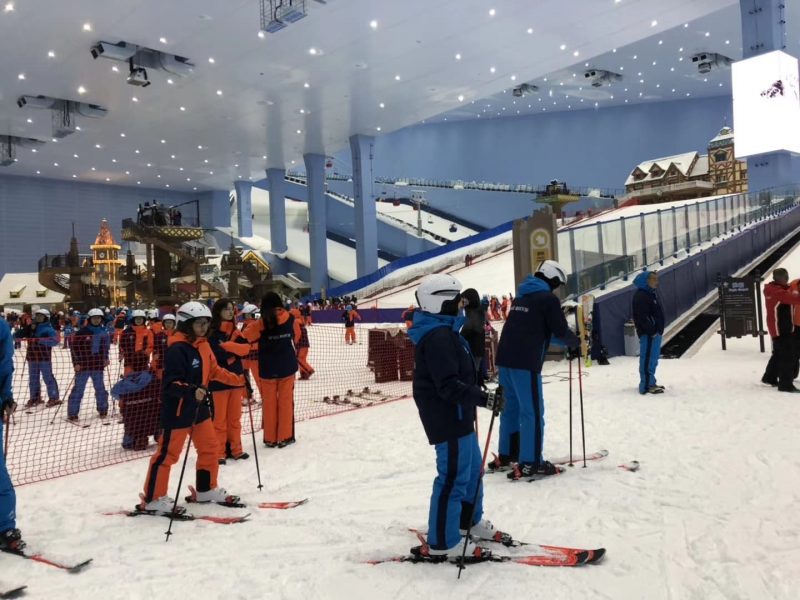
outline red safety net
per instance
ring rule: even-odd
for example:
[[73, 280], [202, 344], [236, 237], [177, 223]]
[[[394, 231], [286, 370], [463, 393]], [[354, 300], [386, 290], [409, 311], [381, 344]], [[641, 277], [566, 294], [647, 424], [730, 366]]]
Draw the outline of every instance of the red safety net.
[[[37, 341], [22, 340], [14, 356], [13, 392], [19, 407], [7, 428], [8, 440], [7, 464], [14, 483], [20, 485], [84, 471], [150, 455], [154, 449], [154, 435], [159, 434], [160, 382], [157, 378], [149, 379], [148, 365], [138, 365], [136, 371], [125, 379], [119, 344], [110, 345], [109, 363], [89, 357], [103, 351], [92, 347], [92, 341], [72, 336], [46, 352]], [[305, 380], [299, 372], [295, 385], [295, 419], [299, 421], [379, 404], [411, 396], [411, 381], [413, 374], [413, 348], [402, 326], [357, 325], [355, 344], [346, 344], [343, 325], [314, 324], [307, 328], [310, 345], [306, 361], [314, 372]], [[257, 385], [253, 385], [252, 417], [256, 429], [261, 430], [261, 402]], [[246, 398], [242, 413], [243, 444], [249, 452], [250, 416]], [[48, 400], [63, 401], [48, 407]], [[68, 414], [77, 416], [78, 420], [68, 421]], [[81, 369], [76, 372], [74, 362], [81, 363]], [[297, 443], [303, 443], [301, 431]], [[30, 406], [31, 400], [42, 403]]]

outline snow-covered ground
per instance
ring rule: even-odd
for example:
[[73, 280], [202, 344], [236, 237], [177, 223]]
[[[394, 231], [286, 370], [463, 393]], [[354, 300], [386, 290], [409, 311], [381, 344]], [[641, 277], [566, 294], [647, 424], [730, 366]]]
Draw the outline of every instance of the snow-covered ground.
[[[488, 598], [655, 600], [794, 600], [800, 580], [800, 460], [796, 450], [798, 399], [759, 383], [768, 355], [759, 353], [757, 339], [729, 340], [726, 353], [715, 336], [691, 359], [662, 361], [657, 376], [668, 392], [655, 397], [637, 394], [637, 359], [617, 357], [610, 366], [584, 369], [584, 398], [587, 450], [609, 449], [609, 458], [536, 483], [510, 483], [501, 475], [486, 476], [486, 517], [521, 539], [550, 544], [608, 548], [606, 559], [597, 565], [565, 570], [491, 564], [469, 566], [458, 582], [455, 567], [400, 564], [366, 565], [363, 560], [403, 553], [416, 542], [404, 527], [425, 526], [434, 462], [411, 399], [297, 424], [297, 444], [282, 450], [259, 451], [265, 491], [257, 492], [253, 460], [221, 466], [220, 483], [252, 505], [260, 501], [311, 498], [308, 504], [286, 512], [249, 508], [251, 522], [229, 527], [200, 522], [175, 524], [173, 540], [164, 543], [166, 520], [99, 515], [134, 504], [145, 476], [145, 459], [18, 488], [19, 523], [31, 545], [59, 557], [94, 557], [94, 564], [81, 575], [71, 576], [45, 566], [0, 554], [0, 581], [5, 585], [28, 583], [32, 597], [97, 599], [202, 597], [211, 598], [353, 599]], [[546, 409], [546, 456], [563, 455], [569, 450], [567, 364], [548, 363], [544, 373]], [[240, 514], [247, 511], [193, 506], [197, 514]], [[580, 450], [577, 381], [574, 387], [575, 449]], [[784, 263], [794, 277], [800, 270], [800, 250]], [[642, 469], [631, 474], [616, 465], [638, 459]], [[480, 436], [489, 430], [489, 413], [480, 411]], [[174, 469], [171, 490], [178, 480]]]

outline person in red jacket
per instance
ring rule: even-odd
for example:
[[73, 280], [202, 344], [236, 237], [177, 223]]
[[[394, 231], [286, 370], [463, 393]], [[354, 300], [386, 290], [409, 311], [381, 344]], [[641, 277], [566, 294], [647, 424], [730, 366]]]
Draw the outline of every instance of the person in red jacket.
[[783, 268], [773, 270], [773, 280], [764, 286], [767, 328], [772, 340], [772, 353], [762, 379], [763, 383], [778, 387], [778, 391], [789, 392], [800, 392], [793, 384], [795, 350], [794, 349], [794, 316], [796, 305], [800, 304], [800, 295], [793, 293], [789, 286], [789, 278], [787, 270]]

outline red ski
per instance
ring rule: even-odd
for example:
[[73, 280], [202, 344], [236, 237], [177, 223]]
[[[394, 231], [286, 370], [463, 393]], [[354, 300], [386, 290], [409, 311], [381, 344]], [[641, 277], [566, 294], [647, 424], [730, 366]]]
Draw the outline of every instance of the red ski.
[[25, 559], [37, 562], [66, 571], [70, 573], [75, 574], [80, 572], [91, 563], [93, 559], [89, 559], [76, 564], [67, 564], [50, 559], [40, 554], [28, 554], [23, 551], [15, 551], [8, 549], [0, 549], [2, 552]]
[[291, 509], [300, 506], [308, 502], [310, 500], [307, 498], [299, 501], [277, 502], [262, 502], [258, 504], [258, 507], [264, 509], [282, 509], [280, 510]]
[[[187, 513], [175, 514], [174, 520], [179, 521], [192, 521], [199, 520], [211, 522], [217, 524], [233, 524], [245, 522], [250, 518], [250, 513], [242, 516], [217, 516], [195, 515]], [[158, 516], [170, 518], [170, 515], [165, 513], [158, 513], [153, 511], [133, 510], [122, 510], [118, 511], [108, 512], [101, 513], [108, 516], [121, 515], [132, 517], [141, 516]]]

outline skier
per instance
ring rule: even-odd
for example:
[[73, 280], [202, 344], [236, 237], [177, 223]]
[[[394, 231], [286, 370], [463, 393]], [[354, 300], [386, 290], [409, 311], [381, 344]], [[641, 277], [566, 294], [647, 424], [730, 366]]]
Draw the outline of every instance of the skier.
[[500, 310], [501, 312], [501, 317], [503, 321], [507, 320], [508, 316], [508, 312], [510, 307], [510, 302], [508, 296], [504, 295], [502, 297]]
[[[226, 464], [226, 459], [241, 460], [248, 459], [250, 455], [243, 451], [241, 436], [242, 397], [245, 395], [244, 382], [238, 387], [218, 381], [212, 381], [209, 386], [212, 396], [214, 408], [214, 423], [217, 439], [219, 464]], [[250, 345], [237, 328], [234, 320], [235, 312], [233, 301], [228, 298], [221, 298], [215, 302], [211, 310], [212, 317], [208, 335], [208, 340], [217, 362], [222, 368], [234, 374], [243, 376], [244, 370], [242, 358], [250, 352]]]
[[175, 332], [176, 316], [170, 312], [161, 317], [160, 330], [154, 334], [154, 343], [151, 367], [159, 379], [163, 378], [164, 355], [170, 339]]
[[342, 319], [345, 325], [345, 343], [349, 345], [356, 344], [355, 320], [361, 321], [361, 318], [359, 314], [351, 304], [345, 306], [345, 310], [342, 315]]
[[479, 384], [482, 384], [485, 378], [484, 371], [482, 363], [485, 352], [486, 340], [485, 325], [486, 317], [477, 290], [470, 288], [463, 292], [462, 296], [465, 302], [464, 308], [466, 320], [460, 334], [465, 338], [470, 347]]
[[[415, 311], [413, 325], [409, 330], [409, 336], [415, 345], [415, 366], [413, 382], [413, 395], [429, 443], [435, 447], [437, 475], [434, 481], [430, 505], [427, 543], [410, 549], [412, 554], [435, 562], [460, 559], [464, 537], [472, 519], [471, 535], [491, 539], [497, 534], [491, 522], [482, 518], [483, 512], [481, 477], [482, 457], [474, 426], [478, 404], [500, 412], [503, 402], [502, 387], [489, 395], [478, 386], [473, 362], [468, 343], [458, 334], [464, 319], [460, 316], [461, 286], [459, 281], [449, 274], [434, 274], [424, 278], [415, 294], [420, 309]], [[488, 559], [492, 552], [468, 540], [466, 551], [467, 560], [476, 561]]]
[[104, 378], [104, 370], [109, 364], [110, 335], [103, 325], [103, 314], [101, 310], [95, 308], [88, 311], [88, 323], [78, 331], [71, 342], [72, 361], [75, 373], [74, 386], [68, 398], [67, 411], [69, 421], [78, 421], [81, 403], [88, 379], [91, 377], [95, 392], [96, 406], [100, 418], [106, 418], [108, 411], [108, 392], [105, 387]]
[[301, 335], [299, 323], [284, 309], [280, 296], [274, 292], [269, 292], [262, 297], [261, 310], [261, 319], [241, 333], [250, 343], [258, 342], [257, 382], [262, 398], [262, 420], [264, 446], [271, 448], [282, 448], [295, 442], [294, 421], [294, 394], [295, 374], [298, 369], [296, 350]]
[[[25, 543], [22, 539], [20, 530], [16, 528], [16, 495], [6, 465], [6, 458], [4, 452], [5, 445], [0, 443], [0, 550], [22, 551], [25, 547]], [[14, 351], [13, 340], [9, 326], [5, 319], [0, 319], [0, 442], [4, 440], [3, 431], [4, 422], [9, 422], [16, 408], [12, 392], [12, 376], [14, 369], [13, 359]]]
[[[171, 466], [177, 462], [191, 429], [193, 443], [197, 451], [196, 476], [196, 493], [192, 500], [199, 502], [219, 502], [225, 504], [235, 504], [240, 500], [217, 485], [218, 463], [218, 446], [208, 400], [208, 385], [212, 379], [233, 385], [243, 385], [243, 377], [221, 368], [217, 363], [206, 338], [212, 312], [200, 302], [189, 302], [179, 307], [177, 314], [178, 324], [176, 333], [171, 338], [166, 352], [162, 396], [161, 423], [163, 430], [157, 449], [151, 458], [139, 509], [167, 515], [172, 512], [174, 502], [167, 494]], [[179, 507], [178, 513], [186, 512], [184, 507]]]
[[120, 338], [120, 353], [124, 363], [124, 376], [134, 372], [148, 371], [150, 359], [154, 346], [154, 337], [152, 331], [145, 325], [146, 315], [144, 310], [137, 309], [131, 312], [132, 322], [125, 329]]
[[663, 312], [656, 291], [658, 287], [658, 277], [655, 271], [644, 271], [635, 277], [633, 284], [637, 289], [633, 297], [632, 304], [633, 319], [640, 342], [640, 352], [639, 371], [640, 377], [639, 394], [659, 394], [665, 391], [665, 387], [657, 384], [655, 374], [657, 368], [665, 322]]
[[307, 380], [313, 375], [315, 371], [309, 364], [307, 359], [310, 348], [310, 342], [307, 329], [306, 322], [299, 308], [295, 308], [289, 311], [298, 323], [301, 332], [299, 341], [296, 346], [297, 357], [300, 379]]
[[563, 269], [555, 260], [545, 260], [533, 275], [528, 275], [521, 283], [516, 297], [509, 311], [509, 316], [502, 331], [497, 352], [496, 363], [499, 368], [499, 381], [505, 390], [506, 407], [500, 419], [499, 456], [488, 464], [491, 470], [504, 470], [510, 467], [509, 479], [517, 480], [523, 477], [555, 475], [559, 470], [542, 456], [544, 433], [544, 404], [541, 374], [544, 356], [553, 335], [570, 349], [570, 360], [579, 357], [580, 340], [569, 328], [554, 290], [566, 283], [566, 275]]
[[783, 268], [773, 270], [773, 280], [764, 286], [765, 308], [768, 332], [772, 340], [772, 353], [761, 382], [778, 387], [779, 391], [792, 393], [800, 391], [793, 384], [794, 366], [793, 361], [794, 353], [793, 334], [794, 330], [793, 317], [796, 305], [800, 303], [800, 295], [793, 294], [788, 284], [789, 278], [787, 270]]
[[40, 393], [40, 375], [44, 379], [48, 397], [47, 408], [61, 404], [58, 385], [52, 371], [52, 348], [59, 344], [59, 336], [50, 324], [50, 312], [45, 309], [35, 310], [33, 323], [17, 332], [16, 337], [27, 340], [26, 360], [29, 367], [29, 382], [30, 398], [25, 407], [30, 408], [43, 403]]

